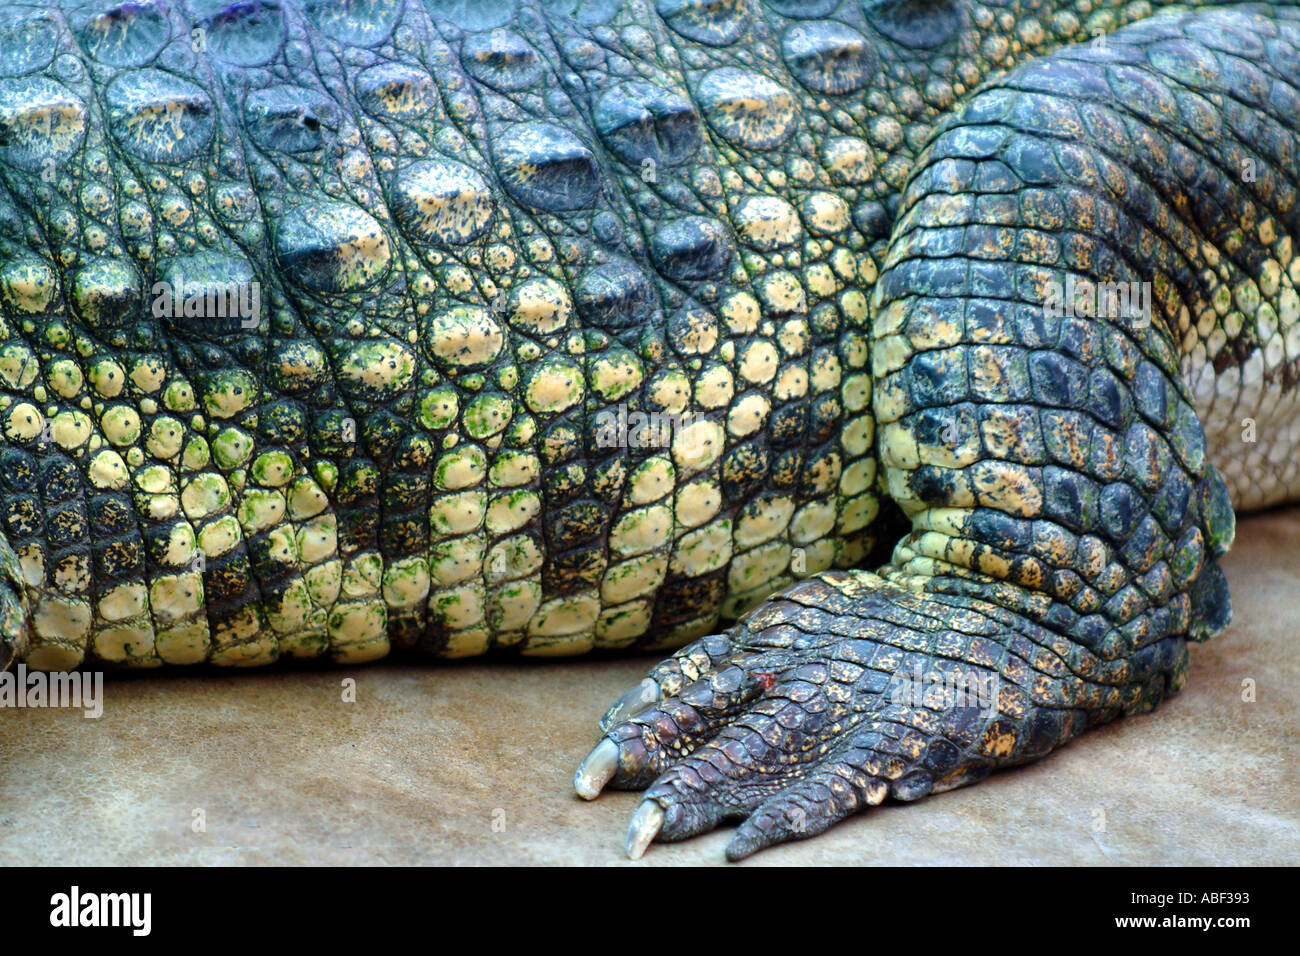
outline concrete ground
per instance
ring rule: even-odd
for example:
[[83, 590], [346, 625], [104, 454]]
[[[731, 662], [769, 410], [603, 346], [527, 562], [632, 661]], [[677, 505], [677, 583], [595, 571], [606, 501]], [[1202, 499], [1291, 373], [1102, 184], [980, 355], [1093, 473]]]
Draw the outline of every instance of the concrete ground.
[[[594, 720], [654, 662], [643, 658], [532, 664], [504, 663], [110, 679], [104, 716], [95, 722], [72, 710], [0, 710], [0, 863], [91, 865], [432, 863], [623, 864], [621, 837], [639, 797], [614, 792], [589, 805], [571, 794], [571, 771], [595, 740]], [[905, 805], [886, 805], [840, 825], [821, 838], [760, 853], [750, 864], [1300, 864], [1300, 777], [1295, 766], [1300, 725], [1300, 508], [1240, 521], [1237, 544], [1225, 563], [1237, 610], [1233, 625], [1214, 642], [1193, 647], [1189, 686], [1155, 713], [1099, 729], [1036, 765], [998, 775], [976, 786]], [[654, 845], [640, 865], [721, 863], [728, 830], [674, 846]], [[356, 703], [342, 702], [342, 681], [356, 680]], [[1255, 682], [1255, 702], [1242, 700], [1246, 680]]]

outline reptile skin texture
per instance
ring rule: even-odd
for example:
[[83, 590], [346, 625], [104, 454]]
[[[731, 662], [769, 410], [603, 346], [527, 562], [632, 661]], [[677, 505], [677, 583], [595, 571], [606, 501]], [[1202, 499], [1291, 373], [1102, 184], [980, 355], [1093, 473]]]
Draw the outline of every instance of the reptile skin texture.
[[630, 853], [740, 819], [728, 857], [814, 834], [885, 797], [912, 800], [1042, 756], [1094, 725], [1150, 709], [1183, 684], [1190, 643], [1218, 634], [1232, 613], [1219, 558], [1234, 538], [1235, 514], [1300, 499], [1300, 10], [1292, 5], [1018, 0], [287, 0], [63, 3], [0, 8], [0, 658], [40, 669], [260, 664], [317, 657], [353, 665], [394, 653], [451, 658], [498, 652], [540, 656], [679, 649], [610, 710], [574, 785], [587, 798], [606, 786], [647, 789], [629, 836]]

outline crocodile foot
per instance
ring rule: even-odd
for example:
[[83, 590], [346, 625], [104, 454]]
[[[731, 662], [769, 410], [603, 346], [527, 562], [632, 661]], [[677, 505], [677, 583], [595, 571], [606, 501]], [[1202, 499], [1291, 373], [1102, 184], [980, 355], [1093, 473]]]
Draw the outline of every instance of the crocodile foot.
[[728, 634], [706, 637], [674, 654], [614, 705], [601, 722], [605, 736], [574, 774], [578, 794], [592, 800], [606, 787], [647, 790], [627, 835], [627, 853], [637, 859], [652, 841], [677, 841], [712, 830], [725, 820], [742, 820], [725, 852], [733, 862], [774, 844], [817, 835], [844, 818], [891, 797], [908, 801], [980, 780], [994, 770], [1041, 757], [1091, 726], [1150, 708], [1179, 685], [1187, 662], [1183, 638], [1163, 638], [1126, 659], [1106, 661], [1017, 614], [972, 598], [907, 589], [869, 572], [830, 572], [797, 584], [755, 610]]

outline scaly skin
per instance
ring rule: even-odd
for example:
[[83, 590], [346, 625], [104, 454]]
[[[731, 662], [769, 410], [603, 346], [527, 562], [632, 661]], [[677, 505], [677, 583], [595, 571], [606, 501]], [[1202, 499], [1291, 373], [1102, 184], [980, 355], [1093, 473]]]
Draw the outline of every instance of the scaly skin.
[[[1097, 723], [1154, 706], [1183, 676], [1187, 643], [1221, 629], [1230, 610], [1216, 559], [1232, 540], [1233, 510], [1294, 498], [1300, 266], [1294, 258], [1298, 38], [1294, 10], [1273, 7], [1149, 18], [1148, 5], [813, 0], [590, 2], [573, 12], [510, 2], [193, 3], [7, 8], [0, 25], [0, 639], [33, 667], [265, 664], [283, 655], [360, 662], [409, 648], [450, 657], [512, 647], [528, 655], [679, 646], [758, 606], [735, 627], [683, 649], [615, 707], [576, 782], [585, 797], [609, 785], [651, 788], [631, 830], [631, 850], [744, 817], [729, 855], [819, 831], [864, 805], [947, 789], [1044, 753]], [[1050, 282], [1150, 282], [1151, 318], [1052, 312]], [[159, 303], [184, 278], [187, 291], [256, 284], [259, 313], [247, 323]], [[665, 441], [625, 435], [621, 411], [681, 414]], [[894, 517], [913, 527], [882, 569], [864, 572]], [[978, 703], [929, 685], [936, 672], [977, 689]], [[1242, 444], [1239, 418], [1252, 417], [1260, 440]]]

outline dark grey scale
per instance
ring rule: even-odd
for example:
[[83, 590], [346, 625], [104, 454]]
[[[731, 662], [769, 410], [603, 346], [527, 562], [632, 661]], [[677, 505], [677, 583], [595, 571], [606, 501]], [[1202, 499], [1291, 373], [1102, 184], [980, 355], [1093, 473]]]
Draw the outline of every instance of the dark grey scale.
[[[21, 115], [0, 119], [0, 163], [26, 173], [38, 173], [65, 163], [81, 149], [85, 140], [84, 124], [70, 131], [70, 134], [51, 141], [42, 127], [22, 122]], [[80, 99], [61, 83], [43, 75], [3, 81], [3, 94], [6, 100], [13, 102], [38, 102], [63, 105], [70, 110], [81, 108]]]
[[124, 2], [106, 7], [100, 0], [89, 0], [66, 12], [67, 21], [83, 50], [94, 60], [113, 67], [122, 68], [143, 66], [153, 60], [171, 38], [172, 26], [165, 7], [154, 3]]
[[635, 341], [640, 339], [641, 333], [652, 326], [658, 313], [658, 297], [646, 273], [633, 261], [621, 259], [614, 259], [584, 272], [577, 282], [574, 295], [575, 306], [586, 327], [598, 329], [620, 337]]
[[391, 119], [400, 118], [391, 116], [389, 104], [397, 102], [408, 104], [403, 114], [421, 115], [432, 109], [439, 96], [437, 86], [431, 75], [423, 68], [410, 64], [394, 62], [381, 62], [357, 73], [354, 86], [357, 99], [368, 114]]
[[186, 0], [185, 8], [202, 34], [204, 44], [209, 52], [221, 62], [240, 67], [253, 67], [269, 63], [278, 56], [287, 38], [287, 29], [284, 10], [280, 3], [255, 0], [231, 3], [221, 0]]
[[52, 60], [58, 49], [61, 31], [54, 12], [37, 8], [10, 8], [0, 10], [0, 76], [19, 76], [41, 70]]
[[867, 37], [847, 25], [831, 20], [810, 23], [796, 22], [785, 30], [782, 37], [783, 56], [792, 73], [807, 87], [820, 93], [840, 95], [860, 90], [871, 81], [879, 66], [879, 60]]
[[461, 49], [461, 61], [466, 71], [482, 84], [500, 92], [516, 92], [533, 88], [544, 75], [545, 67], [531, 44], [514, 30], [499, 29], [490, 32], [473, 34], [464, 39]]
[[[1287, 117], [1285, 104], [1280, 114], [1275, 106], [1246, 114], [1246, 127], [1240, 130], [1233, 129], [1233, 111], [1225, 111], [1229, 121], [1219, 137], [1203, 141], [1206, 173], [1189, 191], [1189, 212], [1197, 228], [1219, 244], [1239, 225], [1231, 211], [1237, 203], [1250, 211], [1253, 218], [1262, 206], [1291, 226], [1297, 221], [1294, 209], [1280, 208], [1275, 197], [1279, 189], [1285, 189], [1270, 170], [1282, 171], [1286, 179], [1293, 182], [1300, 174], [1293, 152], [1286, 146], [1287, 134], [1282, 123]], [[1234, 254], [1247, 274], [1254, 274], [1249, 268], [1257, 263], [1259, 249], [1244, 249]], [[1240, 175], [1247, 159], [1259, 162], [1262, 177], [1253, 182]], [[1294, 93], [1286, 94], [1280, 83], [1273, 86], [1284, 99], [1289, 94], [1292, 106], [1298, 99]]]
[[600, 170], [592, 149], [575, 134], [561, 126], [544, 122], [526, 122], [507, 127], [493, 141], [494, 162], [504, 188], [524, 208], [533, 211], [566, 212], [590, 206], [600, 188]]
[[[219, 49], [212, 59], [215, 77], [234, 120], [244, 129], [250, 176], [272, 233], [287, 233], [276, 237], [277, 256], [325, 259], [303, 264], [310, 283], [323, 293], [330, 285], [328, 254], [330, 242], [345, 242], [358, 222], [329, 222], [321, 210], [329, 205], [326, 196], [349, 200], [355, 207], [354, 220], [380, 206], [374, 182], [344, 184], [341, 168], [344, 151], [338, 140], [355, 122], [342, 74], [340, 41], [320, 31], [302, 11], [289, 18], [286, 8], [274, 7], [275, 17], [257, 16], [264, 4], [242, 4], [214, 13], [239, 38], [245, 34], [265, 39], [241, 58], [237, 53], [227, 60]], [[313, 234], [317, 248], [297, 247], [301, 234]]]
[[626, 244], [630, 238], [619, 221], [610, 211], [602, 211], [596, 215], [592, 221], [592, 231], [598, 241], [609, 248], [617, 248]]
[[1145, 510], [1145, 504], [1140, 493], [1131, 486], [1122, 482], [1114, 482], [1101, 488], [1099, 498], [1099, 525], [1114, 541], [1122, 541], [1128, 538]]
[[655, 0], [655, 9], [671, 29], [684, 39], [711, 46], [726, 46], [739, 39], [750, 24], [750, 4], [744, 0]]
[[495, 29], [468, 35], [460, 43], [460, 64], [476, 83], [491, 125], [488, 143], [495, 171], [507, 193], [527, 213], [577, 213], [595, 205], [602, 186], [602, 173], [594, 141], [580, 124], [552, 122], [524, 115], [531, 107], [529, 98], [541, 86], [556, 85], [548, 94], [547, 105], [558, 120], [560, 111], [573, 111], [567, 99], [571, 92], [553, 73], [561, 58], [548, 44], [543, 51], [545, 32], [539, 20], [526, 40], [520, 31], [526, 26], [520, 22], [517, 29]]
[[659, 272], [669, 279], [680, 282], [719, 278], [731, 261], [734, 254], [728, 229], [719, 221], [709, 217], [690, 216], [667, 222], [650, 237], [649, 249], [651, 258]]
[[428, 15], [435, 25], [446, 24], [469, 31], [491, 30], [508, 24], [516, 17], [522, 0], [478, 0], [472, 3], [448, 3], [444, 0], [423, 0]]
[[176, 164], [193, 159], [207, 148], [215, 129], [215, 106], [209, 94], [195, 84], [163, 71], [148, 69], [120, 74], [109, 83], [104, 94], [109, 126], [120, 145], [135, 158], [143, 163]]
[[803, 19], [817, 19], [833, 14], [846, 0], [762, 0], [762, 5], [768, 9], [784, 17]]
[[244, 105], [244, 123], [254, 141], [265, 149], [292, 154], [306, 153], [325, 147], [328, 138], [337, 136], [340, 121], [339, 108], [335, 101], [313, 91], [289, 86], [279, 86], [256, 91], [246, 99]]
[[[702, 144], [701, 121], [694, 103], [682, 91], [663, 85], [662, 75], [672, 75], [671, 69], [655, 74], [653, 82], [647, 79], [617, 80], [627, 69], [614, 73], [611, 68], [622, 63], [620, 47], [605, 33], [599, 41], [612, 46], [607, 58], [599, 45], [591, 39], [569, 44], [564, 55], [582, 75], [587, 91], [586, 105], [592, 124], [614, 164], [622, 193], [641, 215], [631, 215], [628, 221], [642, 220], [642, 228], [652, 232], [665, 207], [704, 211], [685, 179], [694, 168], [686, 164], [698, 154]], [[635, 229], [631, 235], [623, 234], [630, 252], [642, 256], [642, 238]]]
[[134, 326], [142, 309], [143, 297], [142, 283], [133, 263], [116, 260], [99, 259], [90, 261], [74, 273], [70, 285], [70, 302], [74, 314], [99, 337], [111, 344], [127, 344], [125, 333]]
[[[1023, 382], [1028, 379], [1032, 395], [1020, 393], [1019, 389], [1009, 397], [1019, 401], [1032, 397], [1040, 407], [1072, 408], [1079, 409], [1084, 408], [1088, 390], [1088, 369], [1082, 364], [1058, 353], [1042, 351], [1031, 353], [1026, 363], [1023, 355], [1016, 350], [1009, 349], [1008, 361], [1014, 367], [1024, 362], [1029, 367], [1027, 376], [1017, 368], [1013, 373], [1013, 382]], [[975, 397], [984, 400], [991, 400], [989, 395], [976, 393]]]
[[[963, 352], [946, 350], [920, 354], [912, 363], [912, 376], [909, 383], [911, 400], [918, 407], [951, 405], [969, 398], [965, 356]], [[1024, 400], [1029, 395], [1023, 395], [1018, 400]]]
[[[342, 84], [302, 71], [301, 67], [287, 70], [281, 65], [272, 70], [222, 69], [222, 88], [243, 133], [248, 159], [248, 172], [273, 232], [290, 211], [318, 209], [330, 203], [329, 196], [351, 201], [360, 211], [370, 207], [369, 184], [354, 184], [351, 190], [344, 190], [339, 167], [343, 153], [337, 140], [352, 123]], [[327, 222], [308, 227], [308, 231], [319, 233], [321, 242], [329, 241], [331, 228]], [[288, 50], [300, 49], [295, 43]]]
[[1199, 499], [1199, 515], [1208, 553], [1200, 571], [1188, 585], [1191, 607], [1189, 637], [1193, 640], [1206, 640], [1222, 632], [1231, 618], [1232, 605], [1226, 578], [1215, 558], [1226, 554], [1235, 530], [1235, 516], [1226, 484], [1217, 469], [1210, 469], [1209, 474], [1201, 483]]
[[335, 0], [303, 0], [302, 9], [307, 18], [321, 33], [341, 43], [358, 47], [372, 47], [382, 43], [389, 37], [401, 16], [405, 0], [350, 0], [340, 3]]
[[[168, 298], [167, 306], [151, 305], [152, 313], [167, 312], [161, 321], [184, 339], [199, 338], [228, 343], [231, 337], [248, 331], [261, 316], [241, 316], [238, 288], [250, 288], [259, 278], [251, 263], [245, 258], [210, 252], [202, 252], [195, 255], [178, 257], [158, 264], [159, 294]], [[245, 296], [247, 303], [252, 304], [252, 297]], [[151, 301], [157, 301], [151, 290]]]
[[[593, 111], [595, 125], [605, 145], [617, 156], [638, 169], [679, 165], [694, 156], [701, 146], [700, 118], [695, 107], [688, 98], [674, 91], [641, 81], [629, 81], [612, 86], [597, 98]], [[646, 167], [647, 160], [655, 167]]]
[[854, 226], [868, 242], [887, 240], [895, 215], [889, 204], [873, 201], [866, 201], [854, 205], [851, 213]]
[[[375, 285], [384, 279], [388, 270], [369, 276], [350, 278], [340, 254], [340, 243], [337, 235], [322, 231], [322, 220], [316, 216], [312, 206], [299, 206], [280, 219], [276, 226], [274, 239], [276, 262], [293, 283], [312, 293], [335, 294], [362, 291]], [[376, 238], [382, 227], [376, 222], [365, 235], [371, 239]]]

